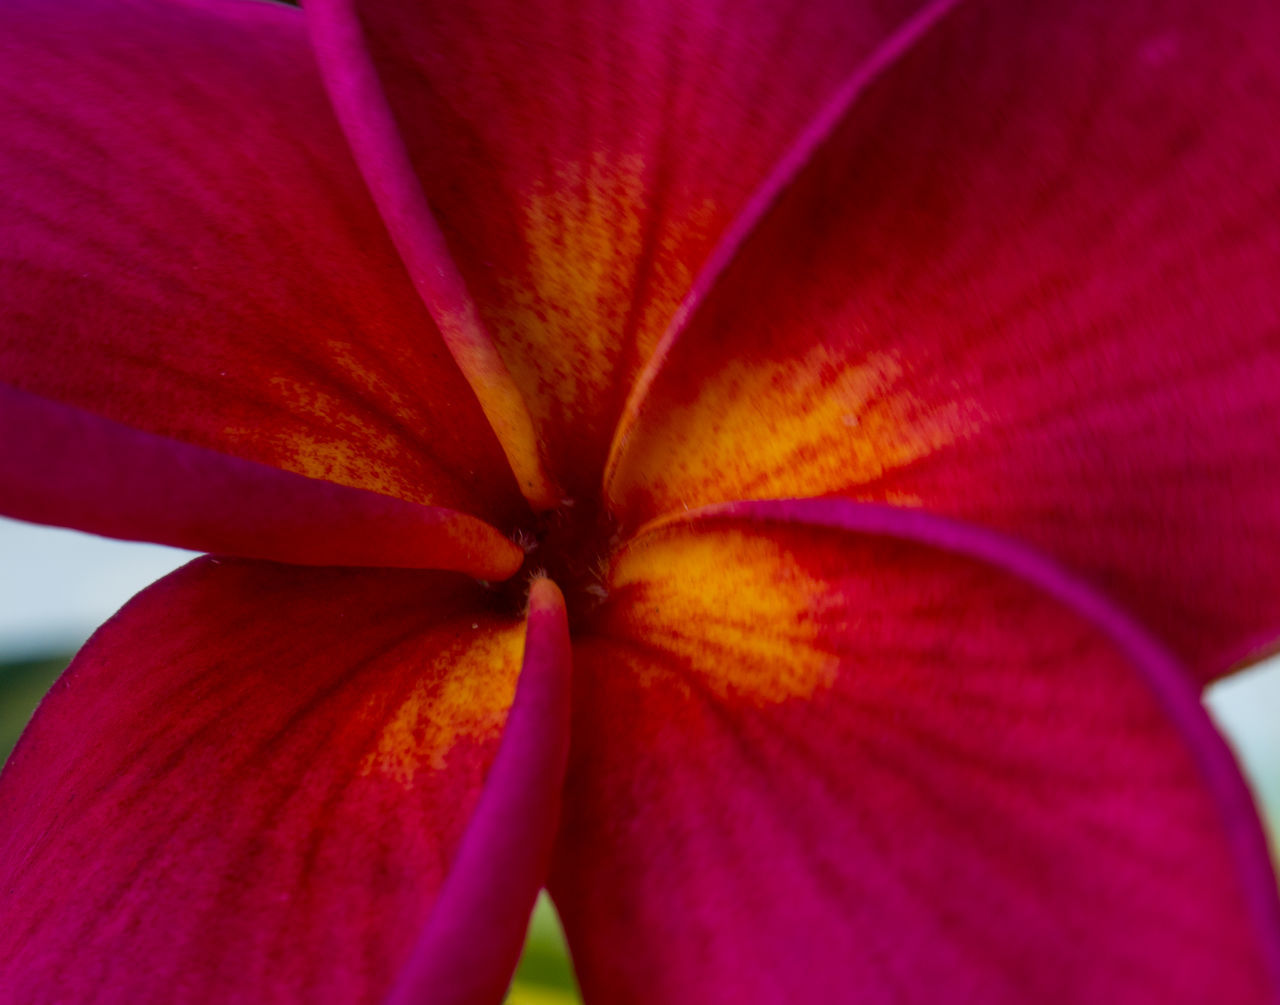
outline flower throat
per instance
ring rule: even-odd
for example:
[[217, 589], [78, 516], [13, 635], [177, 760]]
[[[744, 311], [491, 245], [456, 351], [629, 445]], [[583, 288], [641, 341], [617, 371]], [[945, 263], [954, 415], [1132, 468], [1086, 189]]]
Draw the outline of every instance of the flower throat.
[[496, 607], [508, 615], [522, 618], [530, 580], [545, 576], [554, 581], [564, 594], [572, 628], [581, 631], [607, 596], [606, 584], [610, 557], [621, 539], [616, 522], [594, 499], [582, 502], [567, 500], [557, 507], [537, 515], [529, 523], [518, 528], [511, 536], [525, 551], [525, 560], [520, 570], [508, 580], [490, 585]]

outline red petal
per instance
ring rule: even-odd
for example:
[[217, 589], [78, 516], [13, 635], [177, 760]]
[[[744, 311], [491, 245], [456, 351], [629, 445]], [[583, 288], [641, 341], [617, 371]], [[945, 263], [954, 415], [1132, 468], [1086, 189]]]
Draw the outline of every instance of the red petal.
[[513, 575], [525, 558], [521, 548], [475, 517], [306, 477], [127, 427], [73, 408], [0, 386], [0, 512], [30, 521], [73, 527], [108, 536], [148, 540], [185, 548], [312, 565], [356, 565], [454, 570], [499, 580]]
[[[627, 385], [653, 348], [718, 235], [832, 89], [918, 1], [870, 5], [837, 1], [797, 4], [635, 0], [627, 3], [490, 0], [426, 5], [400, 0], [316, 0], [309, 7], [326, 76], [373, 190], [405, 254], [438, 320], [467, 314], [456, 340], [470, 354], [479, 341], [496, 348], [528, 407], [555, 474], [574, 492], [596, 491], [600, 464]], [[474, 379], [482, 396], [500, 386], [487, 355]], [[462, 312], [464, 286], [475, 307]]]
[[1001, 1002], [1273, 1002], [1280, 991], [1280, 908], [1262, 834], [1239, 775], [1177, 664], [1124, 617], [1053, 564], [988, 533], [909, 511], [829, 500], [739, 505], [642, 534], [615, 561], [610, 601], [575, 650], [575, 729], [563, 829], [552, 881], [586, 999], [611, 1002], [956, 1001]]
[[1280, 144], [1274, 122], [1280, 103], [1280, 8], [1261, 0], [1114, 5], [1101, 0], [1057, 5], [1051, 17], [1029, 4], [990, 0], [964, 4], [862, 88], [846, 115], [722, 272], [701, 279], [692, 319], [672, 342], [620, 435], [608, 493], [630, 521], [717, 501], [842, 493], [923, 506], [1009, 531], [1083, 571], [1156, 629], [1205, 674], [1219, 672], [1262, 639], [1280, 637], [1280, 595], [1273, 557], [1280, 552]]
[[[554, 711], [564, 704], [567, 664], [551, 664], [545, 625], [531, 625], [532, 674], [519, 690], [508, 739], [498, 746], [516, 682], [524, 635], [521, 623], [486, 614], [483, 593], [457, 576], [419, 573], [317, 570], [205, 558], [142, 593], [94, 637], [46, 700], [0, 779], [5, 834], [0, 841], [0, 987], [16, 1001], [58, 1000], [367, 1001], [382, 999], [411, 955], [438, 892], [458, 885], [485, 897], [484, 908], [525, 920], [541, 876], [539, 857], [516, 850], [512, 860], [489, 863], [511, 902], [450, 873], [450, 863], [472, 873], [476, 824], [462, 836], [477, 805], [483, 830], [499, 817], [536, 848], [549, 842], [557, 824], [555, 768], [567, 740]], [[471, 927], [495, 966], [515, 967], [519, 935]], [[481, 788], [492, 761], [494, 786]]]
[[138, 428], [294, 472], [421, 503], [460, 508], [503, 522], [523, 508], [496, 441], [410, 283], [347, 150], [316, 73], [299, 11], [278, 4], [117, 0], [13, 0], [0, 9], [0, 301], [0, 381]]

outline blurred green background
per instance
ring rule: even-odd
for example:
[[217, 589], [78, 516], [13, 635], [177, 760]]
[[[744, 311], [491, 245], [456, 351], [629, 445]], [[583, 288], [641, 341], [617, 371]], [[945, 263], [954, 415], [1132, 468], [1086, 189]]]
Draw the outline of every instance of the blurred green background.
[[[0, 519], [0, 763], [7, 757], [42, 695], [93, 628], [147, 583], [187, 560], [188, 554], [156, 546], [127, 544]], [[1206, 703], [1238, 754], [1269, 827], [1274, 852], [1280, 844], [1280, 694], [1280, 662], [1280, 657], [1211, 688]], [[580, 1001], [555, 909], [544, 895], [535, 910], [523, 957], [507, 1000], [510, 1005], [569, 1005]]]

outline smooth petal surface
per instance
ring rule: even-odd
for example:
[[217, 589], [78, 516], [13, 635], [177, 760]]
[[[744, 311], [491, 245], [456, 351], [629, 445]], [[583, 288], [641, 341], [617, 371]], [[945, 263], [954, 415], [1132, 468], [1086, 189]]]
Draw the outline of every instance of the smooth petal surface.
[[[448, 255], [474, 299], [477, 315], [458, 325], [457, 341], [465, 353], [474, 352], [476, 323], [487, 331], [527, 404], [555, 475], [570, 493], [596, 492], [600, 464], [627, 387], [659, 338], [719, 234], [833, 89], [918, 3], [909, 0], [872, 5], [835, 2], [544, 2], [418, 3], [407, 0], [311, 0], [308, 6], [324, 70], [353, 140], [353, 146], [400, 247], [423, 249], [415, 275], [438, 319], [457, 315], [454, 283], [440, 285], [432, 256]], [[419, 203], [425, 196], [448, 251], [436, 249], [435, 224], [423, 230]], [[373, 67], [381, 84], [381, 99], [352, 89]], [[479, 390], [499, 385], [488, 364], [476, 363]], [[387, 141], [398, 125], [400, 156], [393, 156]]]
[[610, 502], [632, 526], [656, 515], [727, 500], [845, 493], [923, 507], [999, 528], [1058, 556], [1135, 611], [1207, 677], [1220, 672], [1260, 643], [1280, 637], [1280, 600], [1274, 556], [1280, 552], [1280, 147], [1274, 125], [1280, 106], [1280, 8], [1260, 0], [1115, 4], [1085, 0], [1042, 8], [1005, 0], [974, 0], [960, 5], [864, 85], [845, 117], [722, 272], [702, 279], [689, 324], [662, 349], [621, 429], [607, 485]]
[[525, 558], [521, 549], [490, 526], [470, 516], [307, 477], [127, 427], [92, 414], [0, 385], [0, 512], [29, 521], [72, 527], [108, 536], [152, 541], [184, 548], [309, 565], [354, 565], [454, 570], [499, 580], [514, 574]]
[[517, 489], [478, 406], [413, 288], [345, 145], [316, 71], [298, 9], [250, 0], [73, 0], [65, 4], [12, 0], [0, 9], [0, 295], [0, 382], [137, 428], [294, 472], [416, 502], [458, 508], [504, 523], [523, 508]]
[[[533, 845], [548, 841], [557, 824], [555, 801], [522, 799], [508, 764], [501, 793], [480, 795], [515, 692], [526, 630], [520, 622], [487, 615], [479, 589], [450, 574], [305, 569], [202, 558], [145, 591], [95, 635], [45, 701], [0, 779], [4, 821], [0, 845], [0, 1000], [26, 1003], [79, 1001], [356, 1002], [381, 1000], [411, 956], [477, 801], [509, 800], [507, 822]], [[524, 689], [511, 721], [526, 716], [513, 751], [532, 766], [526, 781], [543, 792], [537, 750], [562, 748], [566, 738], [546, 711], [564, 697], [554, 675], [543, 673]], [[520, 860], [491, 864], [514, 886], [513, 897], [542, 879]]]
[[612, 568], [611, 593], [590, 634], [575, 640], [575, 728], [560, 844], [552, 882], [587, 1002], [755, 1003], [796, 1002], [1273, 1002], [1280, 991], [1280, 908], [1262, 834], [1240, 777], [1181, 669], [1125, 617], [1051, 563], [1000, 537], [908, 510], [833, 500], [747, 504], [671, 522], [633, 540]]

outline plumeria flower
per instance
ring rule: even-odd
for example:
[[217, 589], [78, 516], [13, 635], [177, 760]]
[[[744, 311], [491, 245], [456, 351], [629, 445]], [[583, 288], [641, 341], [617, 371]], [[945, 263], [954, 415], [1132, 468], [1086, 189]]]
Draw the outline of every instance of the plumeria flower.
[[6, 1001], [500, 1002], [538, 889], [555, 897], [587, 1002], [1262, 1002], [1280, 997], [1280, 907], [1262, 833], [1239, 772], [1199, 704], [1199, 688], [1280, 640], [1280, 11], [1271, 0], [833, 1], [313, 0], [304, 10], [244, 0], [5, 0], [0, 8], [0, 509], [13, 516], [211, 552], [146, 590], [97, 632], [43, 704], [0, 781], [0, 997]]

